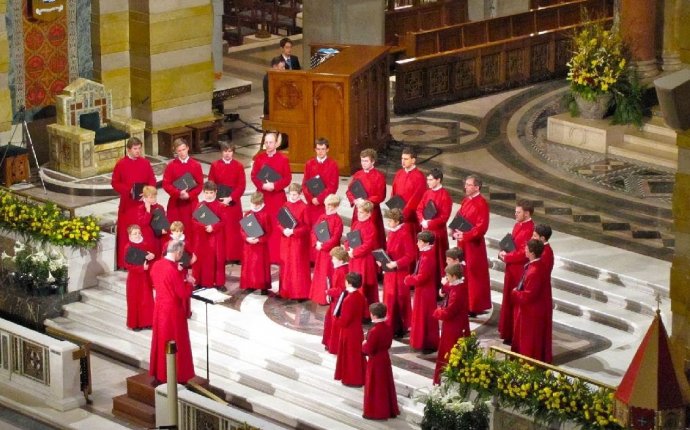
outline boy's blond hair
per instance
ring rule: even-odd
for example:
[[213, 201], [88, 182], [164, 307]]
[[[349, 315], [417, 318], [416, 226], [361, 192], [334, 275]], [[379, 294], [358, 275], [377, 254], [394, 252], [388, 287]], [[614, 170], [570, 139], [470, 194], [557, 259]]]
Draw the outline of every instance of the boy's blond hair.
[[349, 262], [350, 257], [346, 250], [341, 246], [338, 246], [331, 249], [330, 254], [331, 256], [336, 258], [341, 261], [345, 262]]
[[254, 192], [250, 197], [250, 202], [255, 205], [259, 205], [264, 203], [264, 198], [263, 194], [259, 192]]
[[338, 195], [334, 194], [330, 194], [325, 198], [324, 203], [324, 204], [328, 206], [337, 207], [340, 205], [341, 199]]
[[156, 187], [148, 185], [147, 185], [143, 187], [142, 192], [143, 197], [156, 197], [157, 195], [157, 191]]
[[136, 224], [132, 224], [127, 227], [127, 231], [128, 235], [132, 233], [134, 230], [138, 230], [141, 231], [141, 230], [140, 226]]
[[180, 221], [175, 221], [170, 224], [170, 231], [173, 232], [184, 232], [184, 224]]
[[373, 203], [367, 200], [365, 200], [360, 203], [359, 203], [357, 207], [367, 213], [371, 214], [373, 211], [374, 206]]

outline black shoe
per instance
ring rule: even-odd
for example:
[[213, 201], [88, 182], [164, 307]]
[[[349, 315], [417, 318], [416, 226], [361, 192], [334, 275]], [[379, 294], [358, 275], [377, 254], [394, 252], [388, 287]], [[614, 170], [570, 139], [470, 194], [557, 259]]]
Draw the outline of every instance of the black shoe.
[[362, 320], [362, 324], [371, 324], [372, 322], [371, 318], [363, 318]]
[[426, 349], [422, 349], [421, 353], [424, 355], [432, 354], [433, 353], [437, 351], [437, 349], [433, 348], [424, 348]]
[[269, 290], [267, 289], [262, 289], [260, 294], [263, 295], [269, 295]]
[[475, 318], [477, 317], [477, 313], [473, 312], [469, 312], [469, 314], [468, 314], [470, 318]]
[[142, 328], [138, 327], [131, 329], [136, 332], [138, 332], [142, 330]]
[[507, 339], [505, 339], [504, 341], [503, 339], [503, 344], [507, 345], [511, 345], [512, 343], [512, 341]]

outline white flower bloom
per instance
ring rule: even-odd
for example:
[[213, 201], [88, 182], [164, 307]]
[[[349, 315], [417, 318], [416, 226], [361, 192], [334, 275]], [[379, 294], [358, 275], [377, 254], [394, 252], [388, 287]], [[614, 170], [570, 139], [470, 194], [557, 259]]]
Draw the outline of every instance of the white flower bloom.
[[43, 251], [39, 251], [34, 254], [33, 255], [33, 260], [40, 263], [46, 262], [48, 261], [48, 257]]
[[15, 258], [9, 255], [4, 251], [2, 251], [2, 255], [1, 253], [0, 258], [4, 260], [5, 259], [9, 259], [13, 260]]
[[16, 241], [14, 247], [15, 254], [24, 250], [25, 246], [21, 243], [22, 242]]
[[55, 282], [56, 280], [52, 275], [52, 274], [49, 270], [48, 277], [46, 280], [49, 284], [51, 284]]
[[446, 408], [454, 412], [462, 414], [468, 413], [474, 411], [474, 406], [472, 402], [463, 401], [465, 402], [455, 402], [447, 404]]

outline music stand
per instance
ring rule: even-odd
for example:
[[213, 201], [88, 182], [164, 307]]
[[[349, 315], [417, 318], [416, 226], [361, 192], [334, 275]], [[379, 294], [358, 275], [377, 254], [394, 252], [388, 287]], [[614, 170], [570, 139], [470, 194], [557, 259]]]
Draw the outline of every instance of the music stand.
[[221, 303], [229, 299], [231, 296], [220, 293], [217, 289], [207, 288], [209, 289], [201, 289], [192, 293], [191, 297], [204, 303], [205, 307], [205, 320], [206, 342], [206, 358], [207, 362], [206, 379], [210, 384], [210, 370], [209, 347], [210, 349], [209, 336], [208, 311], [208, 305]]
[[21, 106], [14, 116], [12, 120], [20, 118], [22, 120], [17, 122], [0, 160], [0, 165], [5, 161], [9, 147], [13, 140], [18, 128], [21, 126], [22, 132], [22, 139], [21, 144], [26, 147], [28, 151], [32, 153], [35, 162], [38, 170], [38, 176], [44, 189], [44, 193], [47, 194], [45, 183], [41, 175], [41, 167], [39, 163], [26, 120], [26, 111], [24, 106]]

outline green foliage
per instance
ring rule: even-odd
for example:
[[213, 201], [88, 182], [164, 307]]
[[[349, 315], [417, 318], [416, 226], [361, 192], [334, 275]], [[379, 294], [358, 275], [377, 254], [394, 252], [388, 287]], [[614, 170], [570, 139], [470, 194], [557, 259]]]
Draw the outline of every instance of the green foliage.
[[643, 96], [644, 96], [645, 87], [640, 83], [635, 70], [630, 70], [625, 78], [620, 80], [612, 89], [614, 95], [615, 105], [615, 109], [612, 122], [614, 124], [633, 124], [641, 128], [644, 114]]
[[9, 255], [3, 250], [1, 257], [2, 263], [0, 267], [6, 280], [10, 281], [16, 286], [23, 289], [30, 294], [45, 294], [64, 293], [67, 287], [68, 279], [67, 261], [58, 249], [49, 246], [38, 249], [32, 246], [16, 242], [14, 249], [14, 256]]
[[459, 384], [452, 382], [444, 381], [443, 386], [435, 387], [428, 396], [423, 396], [421, 400], [425, 402], [424, 416], [421, 425], [422, 430], [489, 430], [489, 417], [490, 411], [487, 403], [479, 398], [474, 401], [468, 401], [467, 393], [462, 391]]

